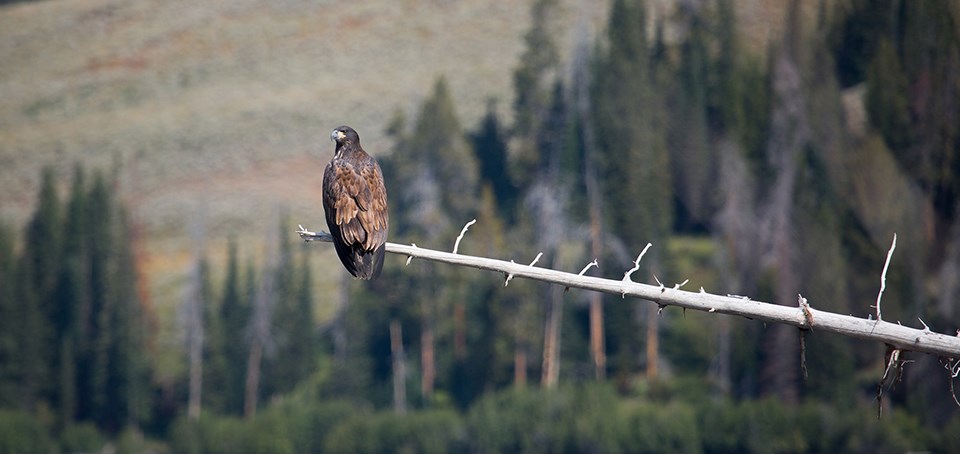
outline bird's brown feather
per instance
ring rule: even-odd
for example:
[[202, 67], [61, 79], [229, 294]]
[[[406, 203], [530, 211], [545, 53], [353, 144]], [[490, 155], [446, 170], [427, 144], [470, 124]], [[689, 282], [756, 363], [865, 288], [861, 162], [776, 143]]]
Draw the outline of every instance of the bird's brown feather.
[[382, 265], [383, 247], [386, 240], [388, 225], [388, 216], [386, 194], [382, 173], [376, 161], [361, 149], [351, 150], [342, 157], [336, 157], [329, 163], [324, 172], [323, 183], [323, 205], [327, 222], [333, 236], [338, 255], [345, 266], [354, 276], [368, 278], [375, 277]]

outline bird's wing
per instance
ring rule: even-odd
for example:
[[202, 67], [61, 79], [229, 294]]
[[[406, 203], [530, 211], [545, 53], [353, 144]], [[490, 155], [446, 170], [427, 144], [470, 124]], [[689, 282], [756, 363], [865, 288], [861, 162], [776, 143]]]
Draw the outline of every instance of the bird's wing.
[[346, 245], [365, 244], [368, 240], [368, 231], [364, 228], [362, 219], [358, 215], [370, 206], [372, 197], [366, 181], [350, 164], [336, 161], [330, 163], [325, 169], [323, 181], [323, 203], [328, 224], [332, 230], [339, 230], [339, 235], [335, 232], [330, 232], [339, 237]]
[[357, 199], [361, 210], [358, 214], [361, 224], [368, 234], [364, 247], [368, 250], [374, 250], [385, 243], [388, 229], [388, 214], [386, 190], [381, 170], [376, 161], [370, 158], [365, 165], [361, 167], [359, 174], [365, 183], [366, 189], [364, 196]]

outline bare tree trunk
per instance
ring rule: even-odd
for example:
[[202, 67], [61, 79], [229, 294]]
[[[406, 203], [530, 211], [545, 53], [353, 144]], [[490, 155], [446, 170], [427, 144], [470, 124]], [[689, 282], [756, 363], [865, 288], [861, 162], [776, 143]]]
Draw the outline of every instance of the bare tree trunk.
[[647, 326], [646, 333], [646, 357], [647, 361], [646, 376], [647, 380], [654, 380], [658, 378], [659, 370], [659, 348], [658, 344], [659, 334], [659, 306], [653, 305], [648, 305], [646, 309], [647, 314], [646, 317]]
[[423, 320], [421, 330], [421, 366], [422, 370], [421, 385], [421, 393], [425, 401], [432, 395], [434, 387], [436, 373], [434, 343], [434, 334], [432, 324], [427, 320]]
[[199, 418], [201, 411], [201, 405], [203, 366], [204, 324], [203, 318], [202, 263], [198, 256], [190, 273], [185, 303], [187, 344], [189, 368], [188, 399], [188, 417], [194, 421]]
[[334, 352], [334, 361], [342, 364], [346, 361], [347, 353], [347, 336], [345, 318], [347, 309], [349, 302], [349, 286], [350, 278], [348, 274], [344, 273], [340, 273], [340, 278], [338, 283], [337, 298], [336, 302], [337, 306], [336, 313], [333, 320], [332, 333]]
[[521, 389], [525, 388], [527, 380], [527, 363], [528, 363], [526, 351], [524, 347], [517, 345], [514, 350], [514, 386]]
[[716, 382], [719, 389], [725, 394], [729, 395], [732, 389], [731, 382], [731, 335], [730, 331], [731, 320], [727, 317], [722, 317], [718, 319], [716, 326], [718, 327], [716, 335], [717, 345], [717, 352], [712, 361], [711, 368], [711, 374]]
[[[755, 280], [759, 272], [759, 242], [755, 240], [760, 236], [756, 212], [756, 185], [748, 170], [746, 161], [741, 151], [732, 140], [726, 139], [719, 144], [720, 180], [719, 190], [723, 201], [721, 210], [717, 214], [715, 222], [718, 227], [715, 240], [718, 244], [717, 266], [723, 282], [727, 282], [731, 293], [741, 295], [751, 295], [756, 287]], [[731, 358], [731, 326], [733, 322], [727, 318], [720, 318], [716, 324], [717, 352], [711, 364], [711, 374], [721, 390], [725, 393], [732, 391]]]
[[201, 410], [202, 377], [203, 369], [202, 350], [203, 346], [201, 334], [195, 332], [191, 337], [189, 349], [189, 366], [188, 417], [193, 420], [197, 420], [200, 416]]
[[270, 250], [267, 254], [267, 259], [260, 285], [254, 299], [254, 304], [252, 318], [252, 342], [247, 364], [247, 374], [244, 392], [244, 417], [251, 420], [256, 414], [258, 402], [258, 396], [261, 378], [261, 366], [265, 347], [270, 343], [271, 333], [270, 329], [273, 301], [275, 297], [274, 292], [276, 265], [276, 251]]
[[[768, 145], [768, 158], [776, 172], [776, 178], [766, 205], [766, 217], [769, 221], [770, 249], [776, 270], [776, 302], [785, 305], [793, 305], [799, 290], [798, 271], [795, 267], [793, 244], [793, 219], [795, 200], [794, 194], [798, 169], [798, 155], [807, 144], [810, 136], [807, 118], [807, 108], [801, 73], [798, 63], [801, 35], [797, 0], [792, 0], [784, 42], [784, 49], [774, 62], [773, 75], [774, 108], [771, 115], [770, 138]], [[763, 392], [773, 394], [794, 403], [800, 395], [797, 386], [800, 371], [798, 357], [798, 331], [780, 326], [772, 326], [765, 336], [766, 357], [761, 376], [764, 383]]]
[[392, 319], [389, 326], [390, 332], [393, 380], [393, 401], [394, 411], [401, 414], [406, 412], [406, 369], [405, 358], [402, 339], [402, 330], [400, 322], [396, 319]]
[[601, 380], [605, 379], [606, 365], [603, 312], [602, 297], [599, 293], [593, 292], [589, 294], [590, 341], [591, 355], [593, 360], [595, 376], [596, 380]]
[[[586, 36], [581, 36], [574, 63], [574, 95], [576, 108], [582, 130], [584, 147], [584, 176], [586, 193], [589, 204], [590, 232], [590, 253], [596, 260], [603, 255], [602, 199], [597, 179], [595, 142], [591, 104], [588, 59], [589, 51], [587, 47], [589, 41]], [[595, 371], [595, 378], [600, 381], [606, 377], [606, 365], [602, 295], [598, 293], [589, 293], [589, 304], [590, 349]]]
[[255, 416], [257, 409], [257, 396], [260, 378], [260, 364], [262, 359], [263, 347], [261, 342], [255, 340], [251, 346], [247, 364], [247, 375], [245, 383], [244, 418], [249, 420]]
[[[422, 370], [421, 383], [421, 391], [423, 399], [427, 402], [434, 391], [436, 376], [436, 362], [434, 324], [434, 305], [438, 299], [433, 285], [427, 284], [420, 300], [421, 332], [421, 366]], [[428, 276], [436, 268], [431, 264], [426, 264], [420, 268], [425, 271]]]
[[458, 299], [458, 300], [454, 305], [454, 354], [456, 359], [461, 359], [465, 357], [466, 353], [466, 310], [464, 302]]
[[188, 418], [195, 421], [200, 417], [202, 400], [203, 354], [205, 337], [204, 310], [205, 301], [204, 282], [204, 261], [202, 257], [205, 246], [205, 234], [202, 215], [198, 215], [191, 218], [190, 233], [193, 244], [195, 258], [190, 273], [188, 285], [185, 296], [186, 330], [189, 367], [188, 384]]
[[562, 289], [557, 286], [551, 286], [548, 291], [548, 308], [547, 321], [545, 329], [543, 356], [543, 365], [541, 375], [541, 384], [544, 388], [549, 389], [555, 388], [558, 382], [560, 365], [560, 340], [563, 306]]

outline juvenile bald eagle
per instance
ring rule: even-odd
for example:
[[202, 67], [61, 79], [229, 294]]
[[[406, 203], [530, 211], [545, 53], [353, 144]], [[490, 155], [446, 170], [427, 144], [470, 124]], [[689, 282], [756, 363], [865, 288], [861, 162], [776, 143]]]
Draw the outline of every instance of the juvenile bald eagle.
[[348, 126], [340, 126], [332, 131], [331, 138], [336, 144], [334, 158], [325, 168], [322, 187], [323, 195], [322, 201], [327, 223], [332, 235], [335, 248], [342, 263], [354, 277], [369, 280], [378, 277], [382, 269], [388, 225], [387, 195], [381, 170], [376, 160], [362, 149], [357, 131]]

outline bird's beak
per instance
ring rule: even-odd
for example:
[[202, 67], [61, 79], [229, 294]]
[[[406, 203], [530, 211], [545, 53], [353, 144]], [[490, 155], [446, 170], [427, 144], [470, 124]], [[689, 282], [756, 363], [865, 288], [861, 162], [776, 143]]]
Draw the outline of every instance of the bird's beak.
[[337, 141], [337, 140], [339, 132], [340, 131], [334, 130], [331, 132], [330, 139], [333, 141]]

